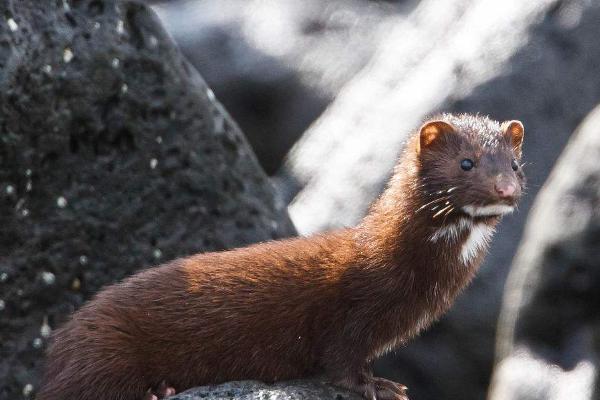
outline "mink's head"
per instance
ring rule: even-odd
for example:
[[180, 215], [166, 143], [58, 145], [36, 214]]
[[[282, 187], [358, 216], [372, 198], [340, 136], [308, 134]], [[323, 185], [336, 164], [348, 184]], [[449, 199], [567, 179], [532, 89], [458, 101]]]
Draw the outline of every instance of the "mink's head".
[[477, 218], [482, 217], [499, 216], [513, 211], [521, 196], [525, 182], [521, 161], [521, 150], [524, 134], [523, 125], [518, 121], [509, 121], [502, 123], [480, 116], [443, 114], [437, 118], [426, 122], [420, 129], [417, 141], [418, 179], [425, 195], [422, 207], [433, 213], [434, 217], [453, 215], [464, 215]]

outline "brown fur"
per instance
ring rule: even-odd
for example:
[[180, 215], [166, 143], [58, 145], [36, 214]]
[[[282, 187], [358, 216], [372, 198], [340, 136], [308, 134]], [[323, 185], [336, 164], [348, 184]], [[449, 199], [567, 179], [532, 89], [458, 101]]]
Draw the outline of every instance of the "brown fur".
[[[484, 117], [444, 115], [420, 129], [409, 141], [388, 187], [359, 226], [309, 237], [264, 243], [226, 252], [199, 254], [144, 271], [103, 290], [56, 333], [49, 352], [45, 380], [37, 400], [75, 399], [138, 400], [164, 379], [178, 390], [204, 384], [243, 379], [270, 381], [312, 376], [323, 373], [333, 382], [360, 392], [371, 398], [403, 398], [402, 389], [385, 391], [386, 381], [371, 377], [369, 363], [384, 352], [401, 345], [444, 313], [475, 273], [484, 256], [483, 249], [465, 266], [459, 259], [460, 248], [470, 232], [461, 232], [456, 241], [430, 241], [435, 230], [461, 218], [471, 218], [474, 223], [496, 225], [499, 216], [468, 217], [459, 208], [467, 203], [483, 205], [496, 202], [492, 182], [501, 174], [523, 185], [523, 173], [511, 171], [511, 158], [520, 156], [520, 139], [515, 147], [513, 132]], [[448, 198], [452, 208], [442, 214], [430, 209], [440, 202], [438, 193], [457, 186]], [[461, 158], [472, 158], [479, 168], [466, 172], [459, 168]]]

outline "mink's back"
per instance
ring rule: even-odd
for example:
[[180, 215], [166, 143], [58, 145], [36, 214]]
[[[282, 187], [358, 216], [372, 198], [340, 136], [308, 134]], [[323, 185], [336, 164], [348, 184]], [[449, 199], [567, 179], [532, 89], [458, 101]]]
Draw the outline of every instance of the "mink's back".
[[320, 354], [330, 334], [330, 327], [340, 315], [339, 280], [345, 265], [355, 258], [351, 229], [331, 235], [304, 239], [300, 238], [261, 244], [225, 252], [201, 254], [177, 260], [165, 265], [143, 271], [117, 284], [105, 288], [91, 301], [74, 314], [71, 320], [56, 332], [49, 352], [44, 383], [37, 399], [42, 400], [71, 398], [88, 399], [139, 399], [148, 388], [157, 385], [164, 379], [179, 390], [198, 385], [238, 379], [257, 379], [268, 381], [306, 376], [317, 372]]

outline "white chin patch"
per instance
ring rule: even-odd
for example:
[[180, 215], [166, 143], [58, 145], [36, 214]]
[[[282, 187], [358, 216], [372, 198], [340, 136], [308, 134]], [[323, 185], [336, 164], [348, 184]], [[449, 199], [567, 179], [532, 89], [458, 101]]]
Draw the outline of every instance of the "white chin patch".
[[497, 204], [495, 205], [479, 206], [469, 205], [462, 207], [463, 211], [469, 215], [474, 217], [483, 216], [487, 216], [502, 215], [514, 212], [514, 207], [509, 205], [501, 204]]

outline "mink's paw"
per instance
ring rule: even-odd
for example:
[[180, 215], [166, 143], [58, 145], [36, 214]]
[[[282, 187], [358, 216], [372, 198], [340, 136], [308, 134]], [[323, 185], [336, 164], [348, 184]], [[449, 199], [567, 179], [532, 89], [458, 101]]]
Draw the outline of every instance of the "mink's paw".
[[373, 377], [370, 373], [368, 374], [364, 373], [355, 379], [347, 379], [334, 380], [333, 384], [350, 390], [362, 394], [366, 400], [409, 400], [407, 393], [407, 387], [401, 384], [382, 378]]
[[155, 400], [162, 399], [171, 396], [177, 393], [174, 388], [167, 385], [165, 381], [162, 381], [156, 389], [149, 388], [142, 400]]
[[407, 393], [407, 387], [401, 384], [382, 378], [370, 377], [365, 385], [364, 397], [368, 400], [409, 400]]

